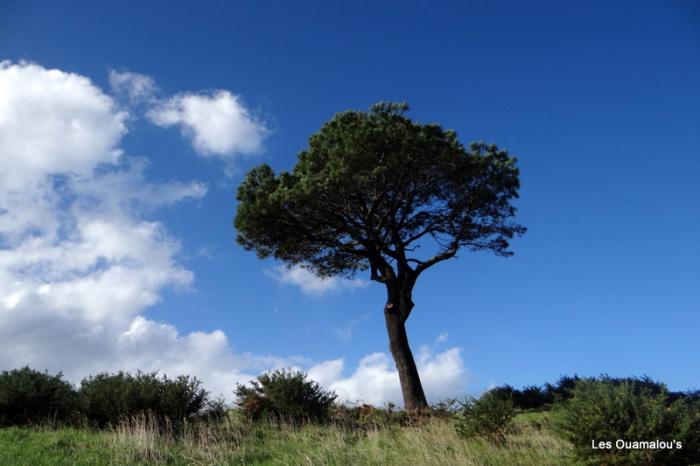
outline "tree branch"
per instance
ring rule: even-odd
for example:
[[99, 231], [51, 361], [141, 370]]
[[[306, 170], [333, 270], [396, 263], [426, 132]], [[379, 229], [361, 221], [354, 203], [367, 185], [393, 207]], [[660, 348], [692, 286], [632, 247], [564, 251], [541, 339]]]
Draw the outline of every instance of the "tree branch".
[[420, 262], [416, 267], [415, 271], [417, 275], [421, 273], [425, 270], [434, 265], [442, 261], [450, 259], [454, 257], [457, 252], [459, 247], [459, 243], [455, 241], [451, 244], [449, 248], [438, 254], [426, 261]]

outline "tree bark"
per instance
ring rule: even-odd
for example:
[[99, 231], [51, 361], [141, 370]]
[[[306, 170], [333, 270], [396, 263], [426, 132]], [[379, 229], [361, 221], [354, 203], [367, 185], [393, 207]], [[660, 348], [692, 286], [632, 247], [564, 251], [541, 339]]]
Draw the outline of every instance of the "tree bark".
[[413, 411], [420, 410], [428, 406], [413, 356], [408, 341], [405, 325], [405, 319], [411, 311], [405, 309], [406, 303], [394, 302], [389, 301], [385, 307], [384, 311], [391, 352], [393, 356], [399, 376], [405, 411]]

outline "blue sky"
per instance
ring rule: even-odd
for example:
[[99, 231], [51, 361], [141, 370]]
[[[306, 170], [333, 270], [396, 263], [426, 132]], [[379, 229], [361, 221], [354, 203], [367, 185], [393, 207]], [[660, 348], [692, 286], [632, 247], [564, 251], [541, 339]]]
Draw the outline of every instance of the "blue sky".
[[[36, 63], [36, 77], [49, 68], [86, 77], [114, 106], [108, 112], [117, 128], [102, 146], [122, 149], [124, 155], [110, 167], [155, 197], [145, 186], [165, 186], [179, 202], [138, 201], [153, 206], [117, 212], [125, 229], [156, 222], [168, 238], [149, 233], [138, 251], [160, 250], [161, 270], [143, 265], [147, 277], [168, 270], [164, 278], [142, 292], [158, 297], [131, 304], [119, 325], [71, 307], [47, 307], [32, 325], [5, 328], [12, 343], [0, 350], [2, 366], [30, 363], [78, 377], [96, 369], [134, 368], [137, 363], [168, 371], [207, 367], [201, 377], [216, 390], [224, 390], [213, 374], [236, 373], [226, 383], [283, 363], [310, 369], [320, 380], [356, 396], [362, 373], [381, 381], [379, 402], [395, 396], [392, 365], [376, 354], [388, 351], [382, 313], [384, 293], [379, 284], [325, 283], [326, 292], [306, 292], [291, 277], [234, 244], [235, 189], [247, 170], [264, 161], [277, 169], [290, 169], [309, 136], [338, 110], [363, 109], [380, 100], [408, 101], [412, 118], [455, 129], [463, 142], [483, 140], [501, 145], [519, 158], [522, 185], [518, 219], [529, 232], [513, 243], [513, 258], [467, 253], [426, 273], [418, 284], [408, 330], [415, 352], [422, 354], [430, 393], [476, 392], [492, 384], [540, 384], [566, 374], [650, 375], [677, 389], [697, 388], [698, 330], [700, 323], [700, 183], [696, 182], [700, 164], [700, 4], [693, 1], [530, 2], [269, 2], [0, 2], [0, 61]], [[100, 363], [61, 367], [48, 356], [71, 343], [72, 327], [110, 329], [122, 336], [136, 319], [178, 334], [156, 346], [102, 349]], [[186, 121], [184, 98], [192, 95], [212, 104], [219, 91], [227, 91], [249, 127], [235, 143], [215, 145]], [[93, 164], [76, 164], [94, 183], [72, 185], [70, 203], [106, 184]], [[10, 240], [10, 227], [0, 222], [5, 255], [28, 250], [29, 228]], [[40, 284], [68, 281], [24, 265], [20, 276], [37, 294]], [[79, 269], [82, 278], [104, 271], [111, 258], [96, 253], [91, 270]], [[198, 335], [217, 347], [204, 362], [188, 355], [199, 350]], [[20, 266], [7, 265], [4, 293], [12, 297]], [[155, 85], [140, 98], [127, 98], [137, 77]], [[180, 108], [177, 121], [154, 123], [153, 113]], [[110, 82], [110, 72], [132, 77], [121, 93]], [[134, 156], [148, 165], [141, 174], [125, 169]], [[0, 309], [10, 322], [18, 298]], [[56, 168], [39, 173], [42, 177], [73, 172]], [[0, 88], [0, 103], [10, 95], [14, 88]], [[102, 206], [98, 218], [106, 225], [108, 208]], [[29, 79], [17, 81], [26, 95]], [[73, 223], [89, 215], [78, 209]], [[42, 356], [41, 344], [52, 350]]]

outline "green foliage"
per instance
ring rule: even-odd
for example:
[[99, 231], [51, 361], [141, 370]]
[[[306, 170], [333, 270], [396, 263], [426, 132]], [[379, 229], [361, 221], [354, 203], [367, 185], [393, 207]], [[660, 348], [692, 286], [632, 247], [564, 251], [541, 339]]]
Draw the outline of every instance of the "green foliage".
[[489, 391], [478, 398], [469, 397], [461, 403], [461, 407], [455, 427], [460, 435], [467, 438], [481, 436], [500, 444], [505, 441], [507, 429], [515, 415], [515, 410], [512, 401], [499, 396], [499, 392]]
[[540, 409], [553, 402], [553, 398], [549, 392], [542, 388], [537, 386], [528, 386], [522, 389], [516, 389], [509, 385], [504, 385], [492, 389], [493, 396], [503, 400], [508, 400], [512, 401], [514, 407], [518, 409], [525, 410]]
[[553, 402], [562, 402], [569, 399], [573, 396], [572, 391], [580, 379], [580, 377], [576, 375], [572, 376], [567, 376], [565, 375], [560, 377], [558, 381], [553, 385], [547, 382], [544, 387], [545, 391]]
[[[439, 261], [453, 257], [459, 247], [466, 247], [472, 250], [489, 250], [501, 255], [510, 255], [508, 240], [526, 229], [508, 220], [516, 213], [510, 201], [518, 196], [519, 180], [515, 159], [493, 145], [474, 143], [467, 149], [460, 143], [454, 131], [446, 131], [436, 124], [417, 124], [404, 115], [408, 108], [406, 104], [380, 103], [373, 106], [370, 112], [348, 111], [336, 115], [309, 139], [309, 147], [299, 154], [298, 161], [292, 172], [282, 172], [278, 175], [266, 164], [250, 171], [238, 190], [238, 206], [235, 221], [238, 243], [262, 257], [273, 256], [289, 263], [302, 263], [321, 275], [352, 275], [358, 270], [372, 269], [374, 277], [382, 277], [383, 269], [394, 260], [407, 270], [409, 258], [415, 263], [417, 273]], [[431, 250], [437, 250], [436, 259], [405, 257], [411, 243], [435, 239]]]
[[532, 430], [525, 421], [518, 433], [510, 433], [507, 447], [496, 447], [479, 438], [465, 440], [457, 435], [450, 420], [433, 419], [419, 426], [363, 429], [352, 431], [337, 425], [308, 423], [298, 426], [244, 422], [235, 415], [221, 422], [198, 424], [198, 430], [189, 430], [182, 436], [175, 437], [151, 428], [147, 424], [122, 427], [115, 431], [99, 431], [84, 429], [0, 428], [0, 464], [16, 466], [113, 465], [166, 465], [175, 466], [198, 465], [282, 465], [297, 466], [320, 465], [353, 466], [404, 466], [408, 464], [420, 466], [490, 465], [557, 466], [568, 464], [561, 459], [569, 446], [546, 430]]
[[251, 420], [279, 420], [296, 424], [312, 421], [322, 422], [328, 420], [336, 395], [321, 388], [316, 382], [308, 380], [305, 373], [289, 370], [277, 370], [260, 376], [250, 386], [238, 385], [235, 391], [238, 398], [238, 404], [247, 418]]
[[143, 373], [139, 372], [134, 375], [128, 373], [120, 372], [115, 374], [104, 373], [84, 379], [81, 384], [80, 397], [82, 412], [89, 421], [99, 427], [118, 424], [122, 420], [142, 415], [152, 416], [160, 423], [170, 423], [176, 427], [184, 420], [191, 420], [202, 416], [222, 414], [224, 409], [219, 403], [210, 401], [207, 393], [201, 386], [200, 381], [193, 377], [185, 376], [170, 379], [165, 376], [160, 377], [155, 373]]
[[69, 427], [53, 428], [42, 426], [29, 427], [7, 427], [0, 430], [0, 464], [4, 466], [95, 466], [124, 464], [116, 461], [114, 451], [107, 447], [107, 433]]
[[[572, 397], [557, 408], [557, 427], [562, 436], [573, 444], [576, 457], [587, 464], [628, 465], [689, 464], [700, 462], [700, 403], [691, 396], [671, 396], [665, 385], [643, 378], [616, 379], [605, 376], [598, 379], [591, 378], [578, 380], [571, 392]], [[683, 448], [641, 448], [619, 448], [615, 445], [618, 440], [623, 442], [646, 441], [664, 441], [677, 447], [676, 442], [681, 442]], [[592, 442], [611, 442], [610, 448], [592, 448]]]
[[491, 391], [495, 396], [505, 400], [511, 400], [515, 408], [522, 410], [535, 410], [548, 409], [554, 402], [566, 400], [571, 397], [571, 391], [579, 379], [577, 376], [563, 376], [554, 384], [547, 383], [542, 387], [534, 385], [524, 387], [523, 389], [516, 389], [509, 385], [505, 385], [493, 388]]
[[77, 395], [72, 385], [62, 379], [62, 374], [52, 375], [25, 368], [8, 371], [3, 371], [0, 375], [0, 425], [18, 425], [50, 421], [65, 422], [71, 419], [77, 409]]

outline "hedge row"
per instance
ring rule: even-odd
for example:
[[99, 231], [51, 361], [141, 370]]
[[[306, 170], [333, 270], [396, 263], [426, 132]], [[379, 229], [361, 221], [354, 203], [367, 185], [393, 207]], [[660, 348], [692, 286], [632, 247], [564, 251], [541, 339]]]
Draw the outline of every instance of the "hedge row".
[[664, 385], [647, 377], [637, 378], [615, 378], [607, 376], [603, 376], [597, 379], [575, 376], [563, 376], [553, 384], [547, 383], [542, 386], [531, 385], [518, 390], [509, 385], [498, 386], [489, 391], [498, 399], [511, 401], [514, 408], [527, 411], [549, 409], [556, 403], [565, 401], [573, 397], [575, 387], [581, 382], [593, 380], [610, 385], [619, 385], [631, 383], [639, 387], [644, 387], [657, 393], [663, 390], [671, 401], [679, 399], [698, 398], [698, 392], [676, 392], [667, 390]]
[[22, 425], [42, 423], [49, 421], [60, 423], [87, 423], [96, 427], [104, 427], [117, 424], [123, 419], [146, 414], [162, 422], [167, 421], [174, 424], [207, 416], [221, 416], [224, 411], [223, 402], [211, 400], [208, 392], [203, 389], [199, 380], [193, 377], [183, 376], [172, 379], [152, 373], [103, 373], [84, 379], [78, 389], [63, 379], [61, 373], [54, 375], [24, 367], [0, 373], [0, 425]]

